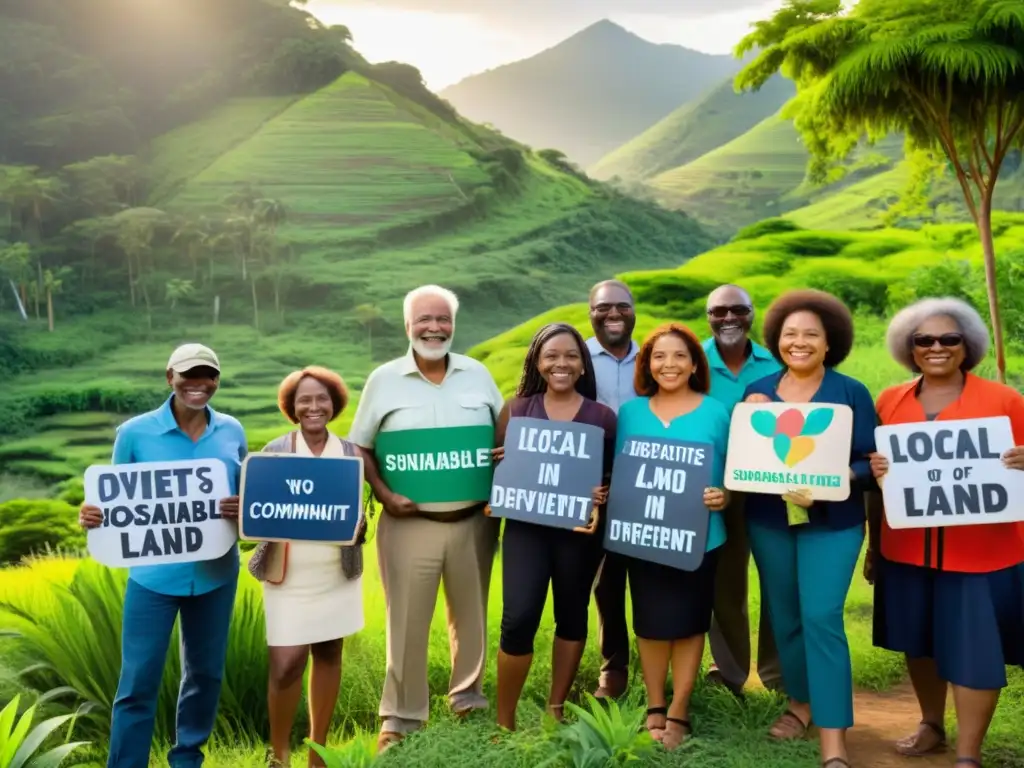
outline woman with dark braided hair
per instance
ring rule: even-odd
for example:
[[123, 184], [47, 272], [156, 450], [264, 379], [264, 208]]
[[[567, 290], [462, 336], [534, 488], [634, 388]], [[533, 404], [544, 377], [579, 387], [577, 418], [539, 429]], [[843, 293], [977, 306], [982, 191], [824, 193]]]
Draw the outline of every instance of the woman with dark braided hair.
[[593, 490], [594, 516], [589, 526], [574, 531], [505, 519], [502, 545], [503, 601], [497, 687], [498, 725], [514, 731], [517, 705], [532, 662], [534, 640], [541, 621], [550, 583], [554, 605], [555, 633], [552, 657], [552, 677], [548, 705], [549, 714], [560, 720], [564, 703], [575, 679], [587, 638], [590, 595], [603, 554], [603, 523], [598, 509], [606, 502], [616, 435], [616, 418], [612, 410], [596, 401], [596, 380], [590, 355], [580, 332], [566, 323], [544, 325], [536, 334], [528, 350], [517, 394], [504, 405], [496, 429], [496, 461], [501, 460], [509, 418], [522, 417], [590, 424], [604, 429], [604, 477], [602, 486]]

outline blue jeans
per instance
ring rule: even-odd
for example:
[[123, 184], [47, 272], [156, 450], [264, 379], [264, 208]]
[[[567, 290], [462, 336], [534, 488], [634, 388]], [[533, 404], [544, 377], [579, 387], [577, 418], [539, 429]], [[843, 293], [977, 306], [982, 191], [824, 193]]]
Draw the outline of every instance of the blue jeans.
[[192, 596], [173, 596], [154, 592], [129, 579], [125, 597], [122, 630], [122, 663], [119, 683], [113, 707], [110, 746], [107, 768], [148, 768], [158, 696], [174, 621], [180, 612], [182, 676], [177, 708], [175, 745], [167, 755], [171, 768], [200, 768], [204, 758], [201, 749], [207, 741], [215, 723], [225, 661], [229, 628], [237, 585], [236, 579], [208, 593]]
[[798, 702], [809, 703], [814, 723], [821, 728], [847, 728], [853, 726], [853, 694], [851, 658], [844, 622], [844, 607], [865, 535], [864, 525], [838, 530], [819, 527], [797, 526], [786, 528], [767, 526], [750, 519], [748, 523], [749, 541], [761, 580], [762, 600], [766, 601], [779, 655], [784, 687], [787, 694]]

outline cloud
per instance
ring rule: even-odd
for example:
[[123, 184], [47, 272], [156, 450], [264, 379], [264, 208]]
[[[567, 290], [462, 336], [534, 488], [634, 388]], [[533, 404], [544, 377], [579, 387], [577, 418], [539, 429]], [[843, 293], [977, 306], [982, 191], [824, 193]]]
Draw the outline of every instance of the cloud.
[[[493, 18], [498, 17], [511, 18], [521, 22], [557, 17], [592, 18], [615, 14], [648, 15], [682, 18], [692, 18], [757, 8], [764, 6], [764, 0], [658, 0], [374, 0], [372, 4], [378, 8], [474, 15]], [[333, 0], [333, 4], [341, 6], [350, 5], [358, 7], [361, 3], [344, 0]]]

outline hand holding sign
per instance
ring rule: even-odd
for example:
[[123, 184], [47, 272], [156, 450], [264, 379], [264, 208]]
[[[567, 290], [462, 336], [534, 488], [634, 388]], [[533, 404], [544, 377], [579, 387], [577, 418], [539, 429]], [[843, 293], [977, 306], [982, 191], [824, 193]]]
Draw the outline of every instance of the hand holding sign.
[[220, 514], [226, 519], [237, 519], [239, 515], [239, 495], [222, 498], [219, 503]]
[[416, 515], [418, 511], [418, 507], [413, 501], [406, 497], [396, 493], [392, 493], [380, 501], [385, 512], [394, 517], [410, 517]]
[[884, 455], [877, 453], [871, 453], [869, 459], [870, 467], [874, 478], [880, 482], [889, 470], [889, 461]]
[[716, 488], [705, 488], [703, 496], [704, 505], [713, 511], [721, 511], [727, 504], [727, 498], [725, 493], [722, 489]]
[[1024, 470], [1024, 446], [1016, 446], [1004, 452], [1002, 459], [1004, 466], [1009, 469], [1018, 470]]

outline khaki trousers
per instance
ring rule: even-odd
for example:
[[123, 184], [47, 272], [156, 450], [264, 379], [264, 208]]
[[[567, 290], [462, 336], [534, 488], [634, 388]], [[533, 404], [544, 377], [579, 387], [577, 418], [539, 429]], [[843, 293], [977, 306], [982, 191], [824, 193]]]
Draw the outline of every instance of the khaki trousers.
[[487, 603], [492, 568], [496, 551], [500, 521], [480, 514], [456, 523], [435, 522], [421, 517], [398, 518], [382, 513], [376, 533], [379, 566], [387, 607], [387, 646], [386, 675], [379, 709], [383, 731], [405, 734], [419, 728], [428, 719], [430, 699], [428, 680], [428, 652], [430, 629], [440, 583], [444, 586], [452, 667], [448, 693], [450, 706], [456, 711], [488, 708], [482, 689], [487, 643]]
[[[729, 506], [724, 511], [727, 540], [720, 550], [717, 569], [713, 618], [709, 639], [713, 659], [724, 682], [738, 690], [747, 682], [751, 665], [751, 644], [748, 599], [748, 587], [750, 552], [745, 513], [744, 495], [733, 491]], [[778, 653], [768, 613], [767, 601], [762, 592], [757, 659], [758, 675], [767, 689], [782, 690], [782, 679]]]

